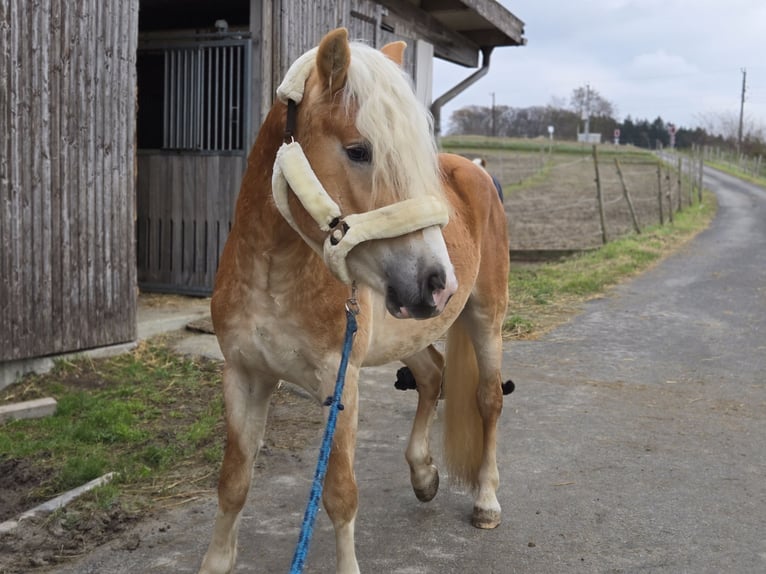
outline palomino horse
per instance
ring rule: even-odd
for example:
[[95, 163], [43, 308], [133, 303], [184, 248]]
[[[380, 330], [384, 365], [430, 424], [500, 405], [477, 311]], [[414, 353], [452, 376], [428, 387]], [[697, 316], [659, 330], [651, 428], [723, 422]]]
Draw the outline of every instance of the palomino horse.
[[[319, 46], [294, 62], [252, 148], [237, 204], [235, 220], [221, 260], [211, 306], [215, 330], [225, 359], [224, 384], [227, 439], [218, 488], [218, 508], [211, 542], [199, 572], [206, 574], [231, 572], [234, 567], [239, 519], [251, 482], [254, 459], [264, 433], [270, 398], [280, 379], [296, 383], [321, 402], [333, 392], [345, 331], [344, 307], [353, 284], [360, 311], [334, 441], [324, 485], [323, 502], [336, 533], [337, 573], [359, 573], [353, 542], [358, 493], [353, 470], [357, 419], [359, 369], [400, 359], [414, 374], [420, 396], [406, 453], [414, 492], [420, 501], [430, 501], [438, 491], [438, 472], [430, 454], [428, 437], [443, 381], [445, 394], [445, 456], [450, 478], [474, 489], [473, 525], [492, 529], [500, 523], [496, 454], [497, 422], [501, 412], [501, 328], [507, 306], [508, 242], [504, 212], [488, 174], [459, 156], [436, 154], [429, 114], [415, 98], [410, 81], [400, 68], [405, 44], [397, 42], [378, 50], [348, 41], [346, 30], [329, 32]], [[445, 356], [430, 343], [447, 333]]]

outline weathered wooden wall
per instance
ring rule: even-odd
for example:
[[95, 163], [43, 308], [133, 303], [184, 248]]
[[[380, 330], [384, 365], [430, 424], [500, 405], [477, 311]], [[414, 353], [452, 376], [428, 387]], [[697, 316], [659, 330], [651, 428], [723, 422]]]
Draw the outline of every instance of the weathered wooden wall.
[[138, 172], [137, 201], [140, 206], [137, 222], [138, 268], [138, 282], [144, 290], [167, 291], [191, 294], [209, 294], [212, 290], [220, 256], [231, 225], [235, 203], [247, 158], [241, 154], [224, 155], [220, 154], [170, 154], [143, 152], [138, 155]]
[[[393, 33], [376, 27], [380, 5], [372, 0], [317, 0], [311, 3], [286, 0], [275, 0], [266, 7], [263, 22], [271, 22], [271, 27], [263, 29], [263, 41], [273, 49], [263, 56], [268, 59], [263, 66], [264, 70], [271, 70], [271, 77], [267, 89], [262, 92], [261, 100], [267, 108], [261, 110], [261, 117], [265, 117], [272, 102], [277, 88], [292, 63], [307, 50], [317, 45], [326, 33], [337, 27], [347, 27], [351, 40], [360, 40], [378, 47], [395, 40], [405, 40], [409, 46], [405, 54], [404, 67], [412, 76], [414, 72], [414, 41], [417, 37], [417, 30], [400, 21]], [[396, 20], [392, 15], [388, 18]]]
[[135, 67], [139, 0], [1, 0], [0, 5], [0, 361], [46, 355], [133, 340], [136, 326], [136, 287], [134, 243], [135, 105]]

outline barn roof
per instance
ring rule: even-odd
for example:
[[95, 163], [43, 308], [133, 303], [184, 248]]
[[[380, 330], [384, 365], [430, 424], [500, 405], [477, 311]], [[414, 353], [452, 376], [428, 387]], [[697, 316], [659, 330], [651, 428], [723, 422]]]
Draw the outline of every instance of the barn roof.
[[484, 49], [505, 46], [518, 46], [526, 44], [523, 22], [495, 0], [377, 0], [387, 9], [417, 24], [419, 30], [434, 46], [434, 52], [437, 57], [467, 66], [474, 67], [478, 65], [478, 55]]

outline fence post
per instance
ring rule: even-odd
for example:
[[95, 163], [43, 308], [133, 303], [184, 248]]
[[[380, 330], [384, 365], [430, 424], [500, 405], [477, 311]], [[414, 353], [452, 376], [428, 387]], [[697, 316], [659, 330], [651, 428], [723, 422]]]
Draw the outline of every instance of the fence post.
[[662, 180], [661, 162], [658, 162], [657, 167], [658, 194], [659, 221], [660, 225], [664, 225], [663, 208]]
[[666, 167], [665, 179], [667, 183], [667, 191], [665, 192], [668, 205], [668, 220], [671, 225], [674, 221], [672, 191], [673, 186], [672, 185], [670, 174], [670, 167], [668, 164]]
[[689, 180], [689, 208], [694, 204], [694, 192], [696, 179], [694, 176], [694, 150], [692, 150], [692, 154], [686, 161], [686, 176]]
[[625, 198], [627, 203], [634, 228], [637, 234], [641, 234], [641, 231], [633, 205], [631, 198], [624, 180], [623, 174], [620, 167], [619, 160], [615, 157], [615, 163], [618, 175], [622, 186], [623, 194]]
[[682, 159], [679, 155], [677, 165], [677, 179], [678, 201], [678, 206], [677, 210], [680, 211], [682, 210]]
[[592, 150], [595, 173], [595, 179], [597, 191], [597, 197], [600, 221], [602, 241], [602, 245], [607, 243], [607, 234], [605, 224], [605, 220], [603, 200], [600, 177], [599, 175], [598, 160], [597, 145], [593, 144]]
[[695, 192], [696, 186], [696, 178], [694, 175], [695, 164], [696, 144], [692, 144], [691, 152], [689, 157], [686, 163], [687, 171], [687, 175], [689, 182], [689, 206], [693, 205], [694, 201]]
[[703, 178], [704, 158], [701, 156], [699, 160], [698, 185], [698, 203], [702, 203], [703, 182]]

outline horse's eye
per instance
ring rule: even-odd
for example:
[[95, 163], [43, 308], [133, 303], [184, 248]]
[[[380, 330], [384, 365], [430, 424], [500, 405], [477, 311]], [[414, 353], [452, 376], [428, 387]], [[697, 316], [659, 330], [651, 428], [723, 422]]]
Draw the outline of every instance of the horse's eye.
[[358, 145], [352, 145], [346, 148], [346, 152], [348, 157], [352, 162], [365, 163], [370, 163], [372, 156], [371, 151], [368, 146], [364, 145], [356, 144]]

